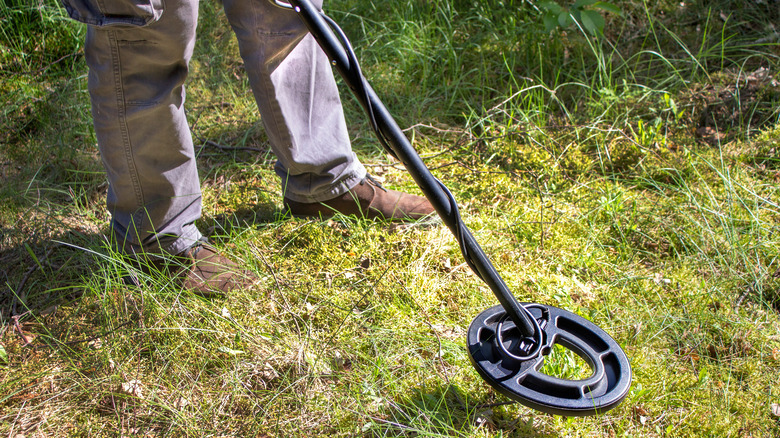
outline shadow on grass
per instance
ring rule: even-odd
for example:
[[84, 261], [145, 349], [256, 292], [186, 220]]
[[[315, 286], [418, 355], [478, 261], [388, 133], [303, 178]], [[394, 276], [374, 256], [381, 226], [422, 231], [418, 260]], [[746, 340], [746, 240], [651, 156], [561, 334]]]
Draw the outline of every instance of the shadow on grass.
[[[38, 363], [37, 356], [47, 355], [51, 358], [47, 365], [72, 361], [79, 356], [76, 352], [94, 336], [103, 330], [104, 321], [93, 305], [95, 300], [84, 300], [93, 281], [88, 280], [104, 271], [95, 253], [102, 253], [105, 243], [101, 233], [84, 233], [68, 230], [62, 233], [50, 234], [45, 238], [29, 236], [25, 239], [13, 239], [18, 243], [12, 246], [4, 244], [0, 249], [0, 342], [6, 354], [5, 362], [12, 367], [21, 368], [33, 363]], [[18, 234], [17, 230], [1, 229], [6, 236]]]
[[[100, 230], [80, 220], [75, 214], [68, 218], [68, 212], [60, 212], [65, 218], [52, 219], [50, 214], [32, 224], [25, 224], [24, 217], [11, 224], [0, 224], [0, 327], [10, 327], [22, 346], [32, 344], [37, 329], [44, 329], [50, 337], [57, 338], [62, 342], [71, 341], [75, 333], [69, 325], [74, 317], [83, 319], [82, 323], [101, 313], [95, 309], [75, 315], [69, 310], [66, 316], [57, 310], [62, 306], [77, 309], [90, 304], [78, 302], [85, 293], [101, 295], [127, 292], [121, 281], [131, 267], [127, 260], [113, 251], [108, 236], [110, 232], [107, 224]], [[213, 242], [221, 242], [245, 229], [272, 221], [281, 216], [274, 204], [266, 203], [253, 208], [249, 207], [227, 213], [203, 218], [198, 226]], [[102, 321], [86, 324], [99, 333]], [[90, 227], [93, 231], [79, 231]], [[87, 301], [94, 304], [100, 299]]]
[[408, 436], [472, 436], [479, 430], [487, 431], [490, 436], [554, 437], [558, 435], [539, 430], [537, 417], [544, 414], [534, 414], [519, 416], [513, 407], [518, 406], [512, 402], [495, 402], [492, 393], [480, 394], [478, 399], [472, 398], [456, 385], [440, 385], [435, 387], [416, 390], [413, 394], [406, 398], [388, 402], [385, 411], [377, 417], [364, 433], [364, 437], [393, 436], [397, 437]]
[[[29, 315], [44, 314], [52, 311], [52, 307], [79, 297], [84, 293], [83, 279], [94, 272], [95, 262], [94, 256], [80, 247], [97, 252], [103, 244], [102, 236], [95, 234], [84, 234], [73, 231], [67, 231], [50, 239], [26, 240], [14, 246], [0, 248], [0, 273], [3, 283], [0, 287], [0, 314], [3, 320], [15, 316], [21, 320]], [[4, 234], [10, 230], [2, 230]]]

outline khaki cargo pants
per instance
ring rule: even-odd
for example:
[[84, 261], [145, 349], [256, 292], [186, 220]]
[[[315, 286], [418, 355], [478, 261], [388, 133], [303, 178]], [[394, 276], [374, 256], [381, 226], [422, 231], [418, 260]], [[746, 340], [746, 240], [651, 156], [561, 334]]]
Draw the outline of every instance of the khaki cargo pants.
[[[126, 253], [157, 252], [178, 253], [202, 237], [194, 223], [201, 215], [201, 194], [192, 138], [185, 114], [185, 82], [195, 41], [199, 0], [62, 0], [71, 18], [88, 24], [85, 52], [89, 71], [89, 90], [96, 136], [109, 183], [107, 202], [118, 247]], [[328, 60], [294, 12], [276, 7], [267, 0], [224, 0], [225, 13], [238, 39], [240, 50], [261, 117], [277, 159], [276, 172], [282, 179], [284, 195], [298, 202], [322, 201], [341, 195], [362, 180], [366, 172], [351, 149], [339, 96]]]

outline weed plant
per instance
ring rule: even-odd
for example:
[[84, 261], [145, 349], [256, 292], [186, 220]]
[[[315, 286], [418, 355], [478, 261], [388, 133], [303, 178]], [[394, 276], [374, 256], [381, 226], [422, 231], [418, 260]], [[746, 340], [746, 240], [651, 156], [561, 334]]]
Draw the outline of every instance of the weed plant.
[[[616, 409], [588, 419], [549, 416], [511, 402], [484, 384], [468, 361], [464, 337], [471, 320], [496, 299], [467, 268], [449, 231], [443, 226], [396, 225], [347, 217], [320, 221], [285, 218], [269, 149], [233, 37], [217, 2], [202, 2], [198, 44], [188, 80], [188, 105], [204, 192], [204, 215], [198, 224], [213, 243], [259, 277], [258, 285], [220, 299], [203, 299], [181, 289], [162, 273], [143, 274], [111, 247], [104, 201], [106, 190], [90, 120], [82, 42], [85, 28], [68, 20], [54, 0], [2, 0], [0, 11], [0, 328], [0, 434], [8, 436], [361, 436], [365, 437], [666, 436], [780, 436], [780, 209], [778, 202], [780, 119], [778, 1], [702, 1], [614, 2], [621, 13], [604, 12], [604, 33], [595, 36], [576, 25], [547, 30], [543, 8], [530, 1], [379, 2], [332, 0], [325, 7], [351, 38], [367, 76], [436, 175], [452, 189], [467, 223], [518, 299], [563, 307], [596, 322], [621, 344], [631, 360], [635, 379], [628, 397]], [[394, 188], [417, 191], [402, 169], [378, 147], [358, 104], [343, 96], [355, 149], [373, 174]], [[565, 348], [556, 348], [544, 363], [545, 373], [566, 378], [589, 376], [588, 365]], [[121, 279], [135, 274], [142, 286], [129, 288]]]

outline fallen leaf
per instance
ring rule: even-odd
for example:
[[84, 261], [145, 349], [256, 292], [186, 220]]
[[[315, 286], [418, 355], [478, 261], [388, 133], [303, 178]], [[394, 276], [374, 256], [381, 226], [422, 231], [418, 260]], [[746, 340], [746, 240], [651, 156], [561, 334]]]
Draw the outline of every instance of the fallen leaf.
[[102, 346], [102, 341], [99, 337], [95, 339], [88, 342], [88, 347], [94, 350], [99, 350]]
[[410, 224], [400, 223], [394, 223], [394, 224], [389, 225], [388, 232], [393, 233], [401, 233], [411, 229], [414, 226]]
[[635, 406], [634, 409], [635, 414], [639, 415], [640, 416], [646, 416], [644, 417], [650, 416], [650, 414], [646, 409], [641, 406]]
[[180, 410], [189, 405], [190, 403], [191, 402], [187, 399], [183, 397], [179, 397], [174, 404], [175, 408]]
[[487, 409], [477, 414], [475, 421], [478, 426], [494, 426], [493, 418], [494, 414], [492, 409]]
[[462, 328], [455, 326], [450, 326], [434, 324], [432, 327], [438, 335], [442, 337], [447, 339], [454, 340], [460, 338], [465, 332]]
[[257, 369], [258, 373], [264, 381], [271, 381], [278, 378], [280, 376], [273, 366], [266, 362], [262, 368], [258, 370]]
[[770, 408], [772, 416], [777, 417], [775, 418], [780, 418], [780, 404], [776, 403], [772, 403]]
[[118, 387], [118, 392], [123, 394], [130, 395], [139, 399], [143, 399], [143, 391], [141, 382], [138, 380], [131, 380], [121, 384], [119, 388]]
[[333, 364], [336, 369], [341, 370], [342, 370], [348, 367], [349, 363], [349, 361], [345, 359], [339, 351], [336, 351], [333, 358]]
[[239, 355], [244, 353], [243, 351], [239, 350], [235, 350], [225, 346], [220, 346], [217, 350], [220, 352], [232, 355], [234, 356]]

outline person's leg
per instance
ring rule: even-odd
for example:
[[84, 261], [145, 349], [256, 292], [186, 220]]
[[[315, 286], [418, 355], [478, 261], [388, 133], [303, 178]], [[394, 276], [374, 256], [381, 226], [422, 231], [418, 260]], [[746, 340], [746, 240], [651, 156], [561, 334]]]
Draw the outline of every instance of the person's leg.
[[[433, 213], [433, 208], [425, 198], [382, 188], [366, 177], [366, 171], [352, 150], [337, 87], [329, 61], [296, 13], [276, 7], [266, 0], [224, 0], [225, 11], [236, 34], [255, 97], [273, 149], [278, 159], [276, 170], [282, 180], [285, 207], [291, 214], [301, 216], [329, 216], [336, 212], [373, 218], [404, 219], [418, 219]], [[315, 5], [321, 7], [323, 2], [315, 0]]]
[[[89, 90], [96, 136], [109, 183], [107, 203], [112, 217], [112, 225], [119, 249], [129, 254], [148, 253], [180, 253], [202, 238], [194, 223], [201, 213], [201, 196], [193, 144], [184, 111], [185, 94], [183, 85], [194, 46], [197, 17], [197, 0], [168, 0], [159, 20], [144, 26], [128, 25], [88, 26], [85, 51], [89, 71]], [[101, 2], [118, 8], [124, 1]]]
[[[154, 0], [145, 4], [126, 0], [65, 0], [66, 7], [73, 18], [89, 24], [85, 49], [89, 73], [89, 86], [95, 130], [102, 159], [109, 182], [107, 204], [112, 217], [112, 226], [118, 250], [134, 257], [141, 268], [158, 271], [180, 279], [183, 287], [203, 295], [222, 294], [235, 288], [250, 285], [251, 277], [239, 272], [237, 265], [206, 244], [194, 224], [201, 214], [201, 195], [192, 139], [184, 111], [185, 92], [183, 87], [194, 46], [198, 0], [166, 0], [163, 12], [163, 2]], [[131, 273], [126, 280], [138, 284], [135, 276]]]
[[224, 0], [226, 14], [237, 36], [242, 57], [272, 148], [278, 159], [276, 170], [282, 180], [284, 197], [301, 202], [317, 202], [334, 198], [345, 193], [364, 179], [367, 172], [352, 151], [337, 87], [329, 61], [305, 27], [295, 12], [274, 6], [267, 0]]

